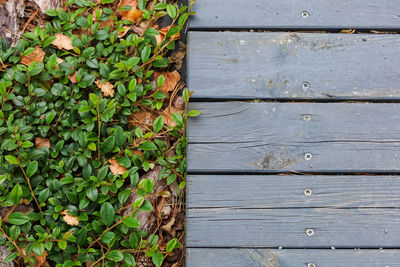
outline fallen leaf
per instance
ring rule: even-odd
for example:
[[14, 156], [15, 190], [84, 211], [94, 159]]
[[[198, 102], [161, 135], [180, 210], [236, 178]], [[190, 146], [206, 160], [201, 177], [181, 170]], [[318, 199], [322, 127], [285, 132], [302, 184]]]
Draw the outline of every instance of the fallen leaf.
[[168, 58], [170, 61], [175, 63], [174, 66], [176, 70], [180, 70], [182, 68], [183, 62], [184, 57], [185, 59], [186, 53], [186, 45], [182, 42], [180, 40], [179, 45], [179, 50], [175, 52]]
[[44, 264], [46, 260], [47, 254], [46, 250], [45, 249], [42, 255], [43, 256], [40, 256], [34, 253], [36, 260], [36, 266], [42, 266], [42, 264]]
[[161, 228], [161, 229], [171, 234], [172, 230], [172, 226], [173, 226], [175, 222], [175, 218], [173, 215], [171, 219], [165, 226], [164, 224]]
[[143, 12], [137, 9], [138, 4], [138, 0], [123, 0], [120, 5], [120, 7], [130, 6], [132, 8], [129, 10], [120, 10], [119, 12], [120, 16], [121, 14], [122, 20], [128, 20], [132, 22], [136, 22], [139, 18], [140, 19], [143, 13]]
[[79, 222], [78, 217], [67, 214], [67, 210], [65, 210], [61, 212], [61, 215], [63, 215], [63, 218], [65, 222], [69, 225], [74, 226], [79, 225]]
[[126, 34], [130, 29], [131, 28], [127, 26], [123, 26], [124, 31], [119, 31], [118, 29], [117, 34], [119, 38], [120, 38], [125, 36]]
[[104, 96], [106, 97], [111, 96], [109, 97], [114, 97], [114, 85], [109, 82], [105, 82], [101, 83], [100, 81], [96, 81], [96, 85], [100, 88], [103, 93]]
[[[107, 26], [108, 26], [112, 27], [114, 24], [114, 18], [115, 17], [111, 16], [106, 20], [105, 21], [99, 20], [96, 19], [96, 14], [98, 9], [94, 9], [92, 13], [93, 21], [94, 22], [99, 22], [99, 28], [102, 29]], [[102, 13], [102, 9], [100, 9], [100, 16]]]
[[59, 33], [55, 35], [56, 39], [52, 42], [52, 45], [57, 47], [57, 48], [61, 50], [63, 49], [70, 50], [74, 48], [72, 44], [71, 38], [70, 37], [65, 35], [61, 33]]
[[356, 30], [354, 29], [344, 29], [339, 32], [341, 33], [351, 34], [355, 33]]
[[173, 106], [177, 108], [183, 109], [185, 104], [184, 98], [180, 96], [179, 97], [178, 95], [174, 101]]
[[154, 72], [154, 77], [156, 81], [160, 75], [164, 75], [164, 79], [165, 79], [164, 85], [156, 89], [163, 91], [164, 93], [168, 93], [169, 91], [173, 91], [180, 80], [180, 75], [178, 71], [175, 70], [171, 72]]
[[127, 169], [119, 164], [116, 159], [110, 159], [109, 162], [112, 165], [109, 165], [110, 170], [113, 174], [122, 175], [126, 170], [127, 172]]
[[151, 113], [150, 113], [146, 111], [139, 111], [141, 112], [136, 112], [131, 114], [130, 118], [128, 120], [128, 125], [129, 127], [134, 126], [143, 128], [143, 126], [152, 126], [154, 121], [153, 117], [152, 117]]
[[42, 50], [39, 46], [35, 46], [35, 48], [33, 52], [29, 55], [22, 57], [20, 63], [25, 64], [23, 65], [29, 66], [32, 62], [36, 61], [38, 63], [42, 62], [44, 58], [45, 54], [44, 50]]
[[135, 150], [131, 151], [132, 153], [133, 154], [141, 156], [143, 156], [143, 152], [138, 150]]
[[76, 77], [77, 73], [75, 70], [75, 72], [69, 75], [67, 75], [70, 81], [75, 84], [76, 82], [77, 84], [77, 80]]
[[37, 137], [35, 139], [35, 145], [37, 149], [41, 149], [39, 148], [44, 147], [50, 148], [50, 143], [49, 139], [45, 138]]

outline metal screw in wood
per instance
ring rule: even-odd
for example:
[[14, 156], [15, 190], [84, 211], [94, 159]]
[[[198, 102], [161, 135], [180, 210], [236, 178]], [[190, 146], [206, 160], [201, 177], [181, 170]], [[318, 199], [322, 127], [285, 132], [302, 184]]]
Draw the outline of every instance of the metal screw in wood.
[[314, 230], [312, 229], [308, 229], [307, 228], [306, 233], [308, 236], [313, 236], [314, 234]]
[[307, 114], [306, 113], [303, 117], [304, 120], [306, 121], [310, 121], [311, 119], [311, 115]]
[[304, 82], [302, 85], [303, 89], [305, 89], [305, 90], [310, 88], [310, 84], [308, 82]]
[[301, 14], [302, 17], [305, 18], [309, 17], [309, 12], [305, 11], [304, 10]]
[[316, 264], [314, 263], [309, 263], [308, 262], [307, 267], [316, 267]]
[[312, 195], [312, 190], [310, 189], [305, 189], [304, 192], [305, 195], [308, 196]]
[[305, 156], [306, 161], [307, 160], [311, 160], [312, 158], [312, 154], [310, 153], [306, 153]]

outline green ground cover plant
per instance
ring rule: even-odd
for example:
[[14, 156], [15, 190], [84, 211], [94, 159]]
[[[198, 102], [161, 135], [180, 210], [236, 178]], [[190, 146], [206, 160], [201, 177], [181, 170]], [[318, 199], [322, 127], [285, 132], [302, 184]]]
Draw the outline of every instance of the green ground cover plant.
[[[154, 180], [145, 176], [149, 171], [159, 168], [157, 181], [163, 181], [166, 185], [179, 184], [179, 198], [184, 196], [186, 169], [185, 152], [187, 142], [185, 135], [186, 117], [199, 115], [197, 111], [186, 112], [190, 94], [187, 89], [182, 90], [182, 108], [174, 104], [181, 88], [176, 73], [169, 70], [171, 62], [167, 53], [174, 50], [179, 36], [191, 14], [192, 0], [187, 7], [156, 0], [152, 1], [68, 0], [61, 9], [45, 11], [49, 18], [46, 25], [25, 33], [16, 47], [8, 47], [5, 40], [0, 40], [0, 203], [5, 212], [0, 220], [0, 245], [6, 245], [11, 252], [5, 262], [15, 261], [30, 266], [39, 266], [45, 263], [54, 266], [135, 266], [135, 261], [140, 254], [149, 257], [155, 266], [161, 266], [165, 258], [182, 245], [181, 238], [173, 238], [161, 244], [157, 234], [144, 231], [137, 215], [141, 212], [155, 212], [154, 198], [170, 197], [170, 191], [156, 191]], [[155, 23], [165, 16], [170, 16], [171, 24], [161, 29]]]

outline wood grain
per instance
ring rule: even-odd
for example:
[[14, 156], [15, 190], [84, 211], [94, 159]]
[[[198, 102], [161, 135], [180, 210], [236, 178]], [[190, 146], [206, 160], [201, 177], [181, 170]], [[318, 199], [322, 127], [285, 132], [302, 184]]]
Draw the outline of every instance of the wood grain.
[[313, 263], [318, 267], [356, 266], [371, 267], [398, 266], [400, 259], [400, 251], [396, 250], [341, 250], [337, 249], [333, 250], [329, 249], [293, 249], [289, 250], [281, 249], [227, 249], [189, 248], [187, 251], [187, 267], [207, 267], [211, 266], [216, 267], [241, 267], [245, 266], [258, 267], [292, 267], [294, 266], [305, 267], [309, 264]]
[[350, 208], [369, 207], [393, 207], [400, 208], [400, 176], [340, 176], [286, 175], [188, 175], [187, 208], [275, 208], [293, 208], [326, 207]]
[[[332, 247], [345, 248], [394, 248], [399, 246], [400, 238], [400, 209], [342, 209], [322, 208], [290, 209], [245, 209], [223, 208], [207, 208], [203, 209], [187, 209], [187, 247], [221, 247], [225, 248], [238, 247], [261, 247], [318, 248], [328, 248]], [[312, 229], [313, 235], [307, 235], [307, 229]]]
[[284, 172], [284, 171], [337, 173], [360, 172], [400, 172], [400, 105], [393, 103], [276, 103], [217, 102], [215, 103], [192, 103], [190, 108], [199, 110], [203, 114], [189, 120], [188, 135], [189, 142], [188, 153], [188, 171], [205, 173], [214, 172]]
[[[190, 28], [262, 28], [269, 29], [273, 28], [328, 29], [357, 28], [358, 29], [396, 29], [400, 28], [399, 8], [398, 1], [394, 0], [369, 0], [365, 1], [353, 0], [338, 0], [332, 1], [310, 0], [259, 0], [255, 1], [241, 0], [201, 0], [196, 3], [194, 9], [197, 13], [190, 21]], [[305, 10], [308, 14], [308, 16], [304, 14]]]
[[190, 32], [188, 43], [188, 82], [190, 89], [195, 91], [193, 99], [207, 98], [212, 99], [332, 99], [368, 99], [389, 100], [400, 99], [400, 36], [391, 34], [354, 34], [292, 33], [220, 32]]

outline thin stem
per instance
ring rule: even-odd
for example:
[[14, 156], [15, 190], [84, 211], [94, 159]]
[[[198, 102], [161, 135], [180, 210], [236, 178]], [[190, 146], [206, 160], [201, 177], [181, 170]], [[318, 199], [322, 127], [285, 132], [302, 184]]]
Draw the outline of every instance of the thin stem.
[[21, 169], [27, 181], [29, 188], [31, 192], [31, 194], [35, 201], [40, 211], [41, 212], [42, 212], [41, 207], [37, 199], [36, 198], [31, 185], [29, 177], [27, 176], [24, 169], [19, 161], [18, 160], [19, 166]]
[[2, 233], [13, 245], [21, 255], [24, 259], [28, 259], [27, 258], [23, 252], [18, 246], [5, 232], [1, 226], [0, 229], [0, 230]]
[[98, 127], [98, 145], [97, 149], [98, 153], [98, 160], [100, 160], [101, 156], [100, 146], [101, 132], [101, 127], [100, 112], [99, 105], [100, 107], [100, 102], [101, 98], [100, 97], [97, 107], [97, 111]]

